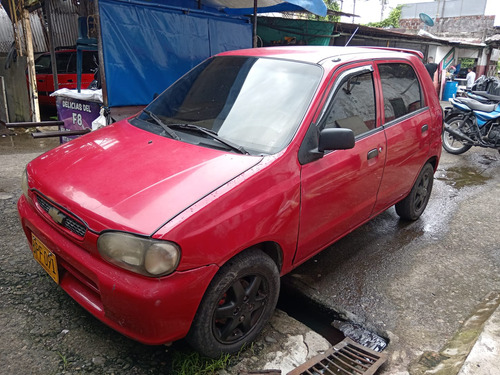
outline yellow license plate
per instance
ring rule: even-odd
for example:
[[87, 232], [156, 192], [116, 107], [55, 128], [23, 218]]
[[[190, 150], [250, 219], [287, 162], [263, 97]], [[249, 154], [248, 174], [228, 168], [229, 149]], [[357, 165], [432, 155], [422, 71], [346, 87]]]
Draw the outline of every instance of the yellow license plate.
[[57, 262], [56, 256], [32, 233], [32, 243], [33, 255], [35, 259], [45, 270], [53, 280], [57, 283], [59, 283], [59, 278]]

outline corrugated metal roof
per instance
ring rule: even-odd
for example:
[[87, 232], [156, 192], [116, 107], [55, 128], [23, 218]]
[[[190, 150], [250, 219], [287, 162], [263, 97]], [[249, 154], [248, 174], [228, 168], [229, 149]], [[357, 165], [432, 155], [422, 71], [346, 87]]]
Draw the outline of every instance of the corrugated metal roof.
[[[58, 0], [49, 0], [50, 13], [53, 29], [53, 34], [55, 47], [75, 45], [78, 34], [77, 24], [78, 20], [78, 15], [76, 6], [70, 1]], [[30, 19], [35, 53], [45, 52], [49, 50], [46, 24], [42, 9], [38, 9], [30, 13]], [[14, 40], [13, 28], [10, 18], [0, 4], [0, 52], [8, 52]], [[21, 40], [23, 40], [22, 27], [20, 21], [18, 21]]]

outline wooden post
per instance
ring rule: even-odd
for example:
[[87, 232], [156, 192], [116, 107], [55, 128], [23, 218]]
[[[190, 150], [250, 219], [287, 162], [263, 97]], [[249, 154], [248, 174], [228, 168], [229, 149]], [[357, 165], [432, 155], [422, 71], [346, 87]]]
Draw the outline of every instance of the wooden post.
[[23, 13], [22, 18], [25, 41], [27, 56], [28, 73], [31, 101], [32, 121], [37, 122], [41, 122], [40, 115], [36, 76], [34, 58], [33, 42], [29, 11], [27, 9], [23, 9]]
[[53, 77], [54, 87], [54, 91], [59, 90], [58, 79], [57, 65], [56, 56], [54, 43], [53, 32], [52, 20], [51, 13], [51, 1], [45, 0], [43, 7], [43, 11], [47, 20], [49, 48], [51, 59], [51, 65]]

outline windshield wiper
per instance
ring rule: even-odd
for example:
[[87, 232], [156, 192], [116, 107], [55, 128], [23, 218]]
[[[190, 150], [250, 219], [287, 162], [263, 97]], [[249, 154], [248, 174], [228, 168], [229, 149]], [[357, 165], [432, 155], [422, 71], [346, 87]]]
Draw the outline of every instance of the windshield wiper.
[[173, 123], [168, 126], [192, 130], [205, 134], [209, 136], [223, 144], [227, 146], [233, 150], [238, 152], [242, 154], [249, 155], [249, 153], [241, 146], [235, 144], [218, 136], [215, 132], [203, 127], [192, 124], [184, 123]]
[[144, 114], [145, 113], [151, 118], [159, 125], [163, 128], [166, 133], [172, 138], [176, 140], [180, 140], [180, 138], [173, 130], [169, 128], [169, 126], [164, 123], [159, 117], [150, 111], [146, 109], [143, 109]]

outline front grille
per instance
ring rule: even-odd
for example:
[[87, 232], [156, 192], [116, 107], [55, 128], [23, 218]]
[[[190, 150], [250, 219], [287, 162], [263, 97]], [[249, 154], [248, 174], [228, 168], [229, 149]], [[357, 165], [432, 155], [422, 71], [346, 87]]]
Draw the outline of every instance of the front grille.
[[320, 375], [324, 374], [365, 375], [373, 375], [377, 370], [387, 359], [387, 354], [383, 353], [379, 353], [369, 349], [359, 344], [348, 338], [345, 339], [324, 353], [315, 357], [288, 373], [287, 375]]
[[37, 199], [38, 203], [42, 209], [50, 215], [49, 211], [52, 209], [56, 209], [61, 218], [61, 222], [55, 222], [60, 225], [79, 236], [84, 238], [86, 231], [86, 226], [78, 221], [69, 216], [58, 208], [50, 203], [39, 195], [37, 195]]

